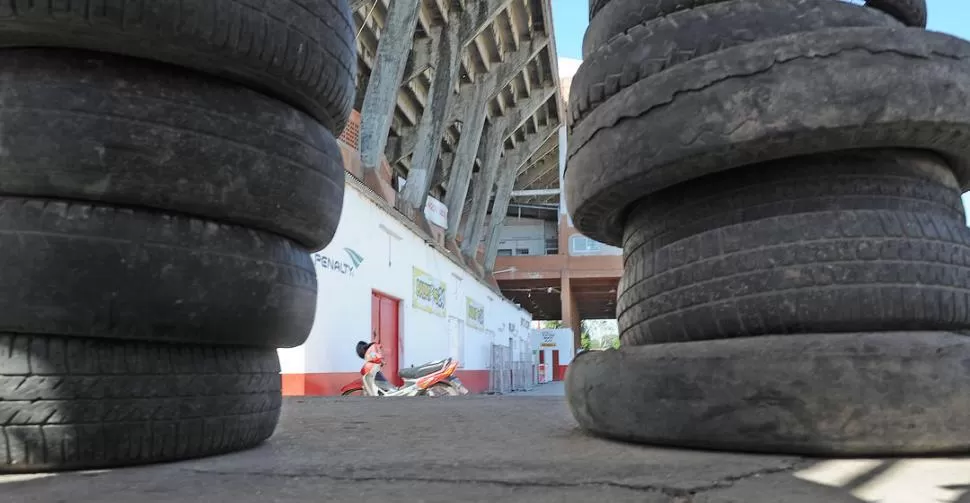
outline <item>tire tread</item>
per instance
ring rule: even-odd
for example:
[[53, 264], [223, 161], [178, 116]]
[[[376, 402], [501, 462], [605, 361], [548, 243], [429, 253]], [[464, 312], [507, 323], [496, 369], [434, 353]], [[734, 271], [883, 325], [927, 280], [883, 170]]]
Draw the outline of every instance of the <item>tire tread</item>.
[[0, 472], [102, 468], [178, 460], [224, 453], [255, 446], [271, 436], [278, 420], [282, 401], [279, 363], [275, 350], [167, 345], [0, 333]]
[[[69, 11], [57, 13], [55, 0], [36, 0], [21, 10], [18, 0], [0, 0], [0, 47], [14, 47], [28, 45], [97, 50], [156, 60], [228, 77], [267, 91], [314, 116], [332, 131], [341, 132], [353, 106], [357, 60], [352, 19], [347, 2], [340, 0], [161, 0], [149, 6], [144, 0], [138, 4], [139, 22], [132, 22], [130, 0], [119, 1], [121, 8], [111, 10], [105, 2], [100, 12], [95, 8], [100, 0], [71, 0]], [[320, 61], [308, 76], [304, 77], [294, 70], [299, 58], [308, 58]], [[237, 40], [251, 39], [248, 45], [231, 43], [232, 19], [235, 13], [239, 19]]]

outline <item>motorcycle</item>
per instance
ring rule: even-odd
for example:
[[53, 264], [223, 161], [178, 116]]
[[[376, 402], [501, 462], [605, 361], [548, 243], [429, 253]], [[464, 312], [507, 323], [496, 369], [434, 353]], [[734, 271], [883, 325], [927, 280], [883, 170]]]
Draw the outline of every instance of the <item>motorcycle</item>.
[[433, 397], [466, 395], [470, 393], [455, 374], [459, 362], [450, 358], [427, 363], [420, 366], [401, 369], [398, 374], [405, 384], [398, 389], [385, 379], [381, 371], [384, 365], [383, 354], [378, 344], [371, 344], [364, 357], [365, 362], [361, 369], [362, 378], [349, 383], [341, 388], [341, 396], [429, 396]]

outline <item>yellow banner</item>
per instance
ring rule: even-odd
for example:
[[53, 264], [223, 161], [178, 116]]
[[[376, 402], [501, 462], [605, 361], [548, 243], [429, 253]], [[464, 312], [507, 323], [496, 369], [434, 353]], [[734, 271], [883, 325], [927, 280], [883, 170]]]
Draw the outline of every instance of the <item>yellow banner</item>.
[[466, 324], [471, 327], [481, 330], [483, 330], [485, 325], [485, 317], [484, 306], [469, 297], [466, 297]]
[[413, 307], [443, 317], [446, 315], [446, 283], [415, 267], [414, 266], [413, 271], [414, 294]]

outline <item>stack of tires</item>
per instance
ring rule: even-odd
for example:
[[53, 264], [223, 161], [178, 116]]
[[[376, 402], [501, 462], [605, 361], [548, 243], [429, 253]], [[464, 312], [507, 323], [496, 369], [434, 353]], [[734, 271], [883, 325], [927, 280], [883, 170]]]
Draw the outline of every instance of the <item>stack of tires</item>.
[[330, 243], [341, 213], [344, 183], [342, 161], [333, 133], [341, 132], [353, 103], [356, 62], [352, 16], [345, 0], [193, 0], [145, 2], [43, 1], [0, 4], [0, 40], [4, 62], [0, 71], [0, 296], [0, 472], [109, 467], [198, 457], [252, 447], [269, 437], [277, 424], [281, 402], [279, 364], [275, 348], [300, 345], [309, 334], [315, 313], [317, 283], [310, 253]]
[[594, 0], [584, 48], [586, 59], [573, 81], [570, 100], [571, 136], [565, 188], [574, 224], [586, 235], [624, 249], [624, 268], [617, 308], [623, 346], [619, 351], [583, 353], [571, 364], [566, 388], [572, 412], [584, 428], [604, 436], [650, 443], [724, 449], [820, 454], [922, 454], [970, 450], [970, 339], [960, 332], [970, 328], [970, 236], [959, 194], [970, 186], [970, 42], [923, 30], [927, 13], [923, 0], [871, 0], [866, 6], [830, 0]]

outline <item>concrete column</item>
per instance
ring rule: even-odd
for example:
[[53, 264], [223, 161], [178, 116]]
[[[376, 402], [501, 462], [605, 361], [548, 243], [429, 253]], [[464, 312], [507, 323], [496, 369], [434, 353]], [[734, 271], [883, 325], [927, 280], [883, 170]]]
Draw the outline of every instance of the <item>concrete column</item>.
[[460, 103], [463, 109], [463, 123], [462, 130], [456, 150], [455, 159], [451, 169], [446, 188], [447, 192], [445, 203], [448, 208], [448, 227], [445, 234], [447, 241], [454, 241], [459, 233], [459, 225], [461, 221], [463, 207], [466, 199], [476, 157], [481, 140], [486, 117], [486, 106], [487, 98], [484, 94], [482, 82], [478, 80], [467, 96], [463, 96]]
[[365, 7], [370, 7], [374, 5], [377, 0], [350, 0], [350, 8], [352, 12], [359, 10]]
[[470, 213], [462, 230], [463, 241], [461, 247], [462, 255], [468, 260], [472, 261], [476, 259], [478, 247], [485, 232], [485, 222], [493, 188], [495, 185], [503, 151], [504, 140], [507, 133], [504, 120], [500, 119], [495, 123], [491, 125], [485, 135], [485, 142], [483, 166], [479, 179], [474, 188]]
[[461, 24], [458, 13], [453, 10], [449, 15], [449, 22], [442, 30], [437, 44], [438, 62], [431, 88], [428, 93], [421, 119], [419, 123], [414, 152], [404, 191], [402, 195], [405, 203], [420, 214], [420, 210], [424, 207], [428, 193], [431, 187], [434, 167], [439, 154], [441, 139], [447, 125], [445, 119], [447, 117], [453, 92], [458, 80], [462, 50], [460, 35]]
[[507, 213], [511, 195], [517, 175], [517, 166], [513, 165], [509, 155], [506, 160], [498, 178], [496, 193], [486, 237], [485, 261], [484, 266], [486, 273], [493, 273], [499, 242], [499, 235]]
[[579, 349], [581, 344], [581, 321], [577, 304], [574, 297], [570, 276], [568, 271], [562, 271], [561, 296], [562, 323], [573, 330], [574, 344], [574, 351]]
[[396, 104], [398, 90], [411, 49], [421, 2], [413, 1], [391, 1], [385, 25], [382, 32], [374, 66], [366, 91], [361, 112], [360, 149], [362, 163], [365, 169], [377, 169], [380, 165]]
[[506, 156], [498, 179], [494, 204], [492, 210], [492, 216], [486, 236], [485, 270], [488, 274], [493, 271], [496, 257], [500, 230], [507, 212], [513, 188], [521, 167], [549, 138], [559, 130], [559, 125], [551, 125], [533, 135], [523, 143], [519, 144], [511, 155]]

